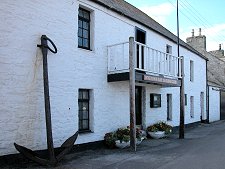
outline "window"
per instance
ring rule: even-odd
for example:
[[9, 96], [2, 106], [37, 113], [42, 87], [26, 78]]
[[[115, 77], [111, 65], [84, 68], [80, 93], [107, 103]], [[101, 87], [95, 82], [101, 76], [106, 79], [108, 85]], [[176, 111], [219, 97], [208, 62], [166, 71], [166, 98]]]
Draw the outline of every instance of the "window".
[[169, 72], [167, 73], [172, 73], [172, 46], [168, 45], [166, 45], [166, 54], [167, 52], [166, 57], [166, 63], [167, 61], [166, 65], [168, 65], [168, 70]]
[[170, 120], [172, 120], [172, 94], [167, 94], [167, 118], [168, 122]]
[[185, 94], [185, 106], [187, 106], [187, 94]]
[[[142, 69], [144, 69], [144, 46], [143, 46], [139, 44], [137, 44], [136, 47], [136, 67]], [[135, 39], [136, 41], [142, 44], [146, 44], [146, 32], [143, 30], [137, 27], [135, 29], [136, 34]]]
[[89, 90], [85, 89], [79, 89], [78, 103], [79, 109], [79, 131], [88, 131], [90, 130], [89, 125], [89, 102], [90, 101], [89, 97], [90, 99], [89, 92], [90, 94]]
[[193, 118], [194, 118], [194, 96], [191, 96], [190, 99], [190, 117]]
[[161, 94], [150, 94], [150, 107], [152, 108], [156, 108], [161, 107]]
[[79, 7], [78, 23], [78, 47], [81, 48], [87, 49], [90, 50], [90, 12], [84, 9], [80, 8]]
[[135, 28], [136, 32], [135, 30], [136, 34], [135, 40], [140, 43], [145, 44], [146, 44], [146, 31], [143, 30], [137, 27]]
[[172, 46], [168, 45], [166, 45], [166, 53], [171, 54], [172, 54]]
[[193, 83], [194, 79], [194, 63], [191, 59], [190, 64], [190, 81], [192, 81]]

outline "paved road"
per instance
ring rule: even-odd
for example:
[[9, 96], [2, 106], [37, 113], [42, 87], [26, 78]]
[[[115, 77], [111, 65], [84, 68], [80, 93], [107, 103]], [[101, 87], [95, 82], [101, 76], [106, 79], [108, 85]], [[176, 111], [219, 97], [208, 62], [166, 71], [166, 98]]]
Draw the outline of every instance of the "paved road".
[[[122, 150], [110, 150], [104, 149], [92, 151], [87, 151], [68, 155], [66, 158], [56, 169], [225, 169], [225, 121], [221, 121], [216, 123], [199, 125], [198, 127], [186, 130], [185, 139], [181, 140], [177, 139], [178, 135], [174, 135], [167, 139], [153, 140], [152, 139], [146, 140], [137, 148], [137, 152], [135, 153], [128, 149]], [[28, 168], [43, 169], [34, 164], [28, 164], [23, 166], [15, 165], [4, 167], [4, 169], [13, 168]]]

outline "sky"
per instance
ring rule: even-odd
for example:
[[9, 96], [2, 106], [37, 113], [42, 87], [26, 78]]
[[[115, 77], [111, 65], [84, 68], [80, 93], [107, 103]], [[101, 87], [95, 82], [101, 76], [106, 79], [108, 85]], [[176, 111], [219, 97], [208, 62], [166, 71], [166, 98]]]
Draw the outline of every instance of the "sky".
[[[225, 49], [225, 0], [179, 0], [179, 20], [180, 38], [186, 42], [186, 38], [191, 36], [192, 28], [195, 32], [195, 36], [199, 34], [199, 28], [203, 29], [202, 30], [202, 35], [205, 35], [207, 39], [207, 51], [215, 50], [219, 50], [219, 44], [222, 44], [222, 49]], [[176, 35], [177, 35], [177, 24], [176, 19], [177, 11], [176, 6], [177, 0], [125, 0], [141, 10], [147, 14], [170, 31]]]

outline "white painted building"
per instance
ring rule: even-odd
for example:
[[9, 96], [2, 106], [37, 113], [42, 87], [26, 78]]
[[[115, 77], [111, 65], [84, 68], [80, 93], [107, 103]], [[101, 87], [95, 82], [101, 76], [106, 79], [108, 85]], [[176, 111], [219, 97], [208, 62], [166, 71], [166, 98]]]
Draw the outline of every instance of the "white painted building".
[[[51, 0], [35, 1], [24, 0], [20, 2], [3, 0], [0, 3], [0, 80], [0, 111], [1, 115], [0, 122], [1, 133], [0, 138], [0, 155], [4, 155], [18, 153], [13, 145], [14, 142], [35, 150], [46, 149], [46, 137], [42, 68], [42, 52], [37, 46], [40, 42], [40, 37], [44, 34], [51, 38], [58, 48], [58, 54], [48, 53], [48, 63], [53, 135], [55, 148], [59, 146], [70, 136], [78, 130], [82, 131], [79, 135], [76, 144], [92, 142], [103, 140], [104, 134], [115, 130], [119, 127], [129, 126], [129, 94], [128, 69], [129, 55], [128, 47], [129, 37], [135, 37], [136, 49], [138, 48], [136, 79], [136, 96], [137, 124], [144, 128], [158, 121], [165, 121], [174, 126], [179, 126], [180, 102], [180, 92], [178, 75], [177, 37], [143, 13], [129, 4], [121, 0], [71, 0], [55, 1]], [[181, 40], [180, 55], [184, 57], [185, 87], [186, 100], [185, 113], [185, 124], [195, 123], [206, 119], [206, 58]], [[177, 87], [168, 87], [172, 85]]]
[[201, 30], [199, 27], [199, 31], [198, 35], [194, 35], [194, 28], [192, 31], [192, 36], [187, 38], [187, 43], [198, 51], [203, 55], [208, 58], [207, 67], [207, 91], [208, 95], [207, 104], [207, 109], [209, 110], [207, 113], [207, 118], [209, 122], [213, 122], [225, 119], [225, 78], [224, 80], [225, 72], [224, 51], [221, 47], [221, 43], [219, 46], [219, 50], [210, 51], [208, 52], [206, 48], [207, 39], [205, 35], [202, 35]]

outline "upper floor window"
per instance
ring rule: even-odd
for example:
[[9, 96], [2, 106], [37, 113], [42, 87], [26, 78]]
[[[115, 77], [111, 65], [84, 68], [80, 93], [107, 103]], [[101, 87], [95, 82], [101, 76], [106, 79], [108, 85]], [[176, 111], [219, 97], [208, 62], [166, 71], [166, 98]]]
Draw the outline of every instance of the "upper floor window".
[[143, 30], [137, 27], [136, 26], [135, 31], [136, 32], [135, 39], [136, 41], [143, 44], [146, 44], [146, 31]]
[[88, 11], [82, 8], [79, 8], [78, 23], [78, 47], [81, 48], [82, 48], [90, 50], [90, 11]]
[[[145, 61], [144, 56], [144, 46], [139, 44], [137, 44], [136, 47], [136, 67], [142, 69], [144, 69], [144, 64], [145, 66], [144, 59]], [[135, 27], [135, 38], [136, 42], [138, 42], [142, 44], [146, 44], [146, 32], [143, 30], [137, 27]]]
[[168, 45], [166, 45], [166, 53], [171, 54], [172, 54], [172, 46]]
[[193, 83], [194, 79], [194, 63], [191, 59], [190, 64], [190, 81], [192, 81]]
[[172, 46], [168, 45], [166, 45], [166, 54], [167, 52], [166, 57], [166, 62], [168, 63], [166, 63], [168, 66], [168, 70], [169, 72], [167, 73], [173, 73], [172, 70], [172, 65], [173, 59], [171, 55], [172, 55]]

